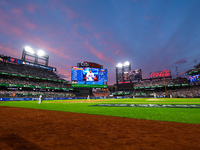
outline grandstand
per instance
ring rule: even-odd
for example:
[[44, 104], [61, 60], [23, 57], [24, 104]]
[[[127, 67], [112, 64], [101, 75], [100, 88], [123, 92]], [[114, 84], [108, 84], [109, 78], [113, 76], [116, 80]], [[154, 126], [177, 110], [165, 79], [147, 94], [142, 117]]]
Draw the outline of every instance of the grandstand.
[[[38, 97], [38, 95], [42, 95], [45, 97], [57, 97], [55, 96], [63, 97], [74, 96], [73, 92], [72, 91], [73, 89], [69, 83], [69, 82], [61, 78], [51, 69], [47, 69], [52, 67], [41, 68], [23, 64], [9, 61], [10, 57], [2, 55], [1, 54], [0, 61], [0, 97]], [[13, 60], [17, 60], [19, 59], [15, 59]]]
[[94, 89], [92, 92], [93, 96], [96, 97], [105, 98], [109, 96], [110, 94], [110, 93], [109, 89]]
[[124, 82], [125, 83], [116, 84], [105, 89], [105, 88], [86, 88], [82, 87], [80, 88], [72, 87], [70, 83], [60, 77], [56, 73], [56, 68], [48, 66], [39, 65], [39, 66], [32, 63], [25, 62], [16, 58], [12, 58], [8, 56], [0, 55], [0, 97], [38, 97], [39, 95], [43, 95], [43, 97], [81, 97], [89, 95], [92, 97], [103, 97], [101, 98], [110, 97], [139, 97], [154, 97], [154, 93], [158, 97], [200, 97], [200, 81], [199, 77], [200, 69], [200, 63], [196, 65], [193, 69], [189, 69], [184, 73], [185, 77], [178, 77], [174, 78], [170, 75], [165, 77], [162, 73], [163, 71], [153, 74], [156, 75], [162, 75], [158, 77], [143, 79], [137, 80], [133, 82], [128, 83]]
[[[133, 95], [137, 97], [152, 97], [154, 96], [154, 92], [157, 96], [158, 97], [182, 97], [186, 98], [193, 97], [200, 97], [200, 88], [199, 81], [192, 83], [186, 78], [178, 77], [176, 78], [164, 78], [146, 79], [134, 84], [134, 90], [132, 94]], [[198, 72], [195, 73], [198, 74]], [[190, 74], [190, 71], [189, 72]]]
[[[187, 70], [184, 74], [186, 76], [180, 77], [172, 78], [170, 70], [166, 70], [158, 72], [153, 72], [150, 74], [150, 78], [133, 81], [130, 80], [130, 83], [126, 83], [115, 85], [117, 86], [117, 90], [116, 91], [111, 93], [111, 96], [126, 97], [154, 97], [154, 93], [158, 97], [182, 97], [186, 98], [193, 97], [200, 97], [200, 80], [199, 76], [200, 70], [200, 63], [197, 65], [193, 67], [195, 68]], [[126, 94], [124, 93], [129, 93], [127, 92], [131, 92], [131, 94]]]

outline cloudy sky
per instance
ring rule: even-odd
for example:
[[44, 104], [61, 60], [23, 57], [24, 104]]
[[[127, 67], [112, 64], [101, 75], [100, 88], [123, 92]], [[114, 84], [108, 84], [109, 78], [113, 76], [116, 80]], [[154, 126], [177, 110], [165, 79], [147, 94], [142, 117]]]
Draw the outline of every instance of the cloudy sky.
[[150, 72], [159, 71], [166, 69], [170, 69], [174, 77], [177, 73], [175, 70], [178, 66], [178, 74], [180, 75], [200, 62], [200, 0], [15, 0], [0, 0], [0, 54], [6, 55], [21, 59], [23, 46], [29, 45], [36, 50], [43, 49], [50, 57], [49, 65], [57, 68], [58, 72], [70, 80], [71, 74], [71, 67], [76, 66], [78, 62], [89, 61], [98, 63], [104, 66], [108, 70], [109, 80], [109, 85], [115, 84], [115, 65], [120, 62], [130, 61], [133, 69], [142, 69], [143, 74], [143, 78], [149, 77]]

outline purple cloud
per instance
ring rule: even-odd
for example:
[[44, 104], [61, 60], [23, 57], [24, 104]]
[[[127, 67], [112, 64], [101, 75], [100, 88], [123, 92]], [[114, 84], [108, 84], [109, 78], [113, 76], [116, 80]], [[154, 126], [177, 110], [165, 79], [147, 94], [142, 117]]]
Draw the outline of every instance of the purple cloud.
[[183, 58], [179, 60], [174, 63], [175, 64], [183, 64], [187, 62], [186, 58]]

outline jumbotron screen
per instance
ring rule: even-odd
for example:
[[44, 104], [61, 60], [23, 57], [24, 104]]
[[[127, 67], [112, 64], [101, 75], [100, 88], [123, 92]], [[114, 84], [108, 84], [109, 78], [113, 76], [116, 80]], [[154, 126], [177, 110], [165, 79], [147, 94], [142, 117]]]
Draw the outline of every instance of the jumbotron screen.
[[191, 82], [200, 81], [200, 79], [199, 75], [194, 75], [189, 77], [190, 81]]
[[94, 68], [84, 67], [72, 67], [71, 80], [72, 86], [75, 87], [94, 87], [103, 88], [107, 88], [107, 83], [108, 79], [107, 74], [107, 69]]
[[132, 80], [142, 79], [142, 73], [141, 69], [135, 69], [137, 70], [129, 71], [128, 76], [129, 74], [129, 79]]

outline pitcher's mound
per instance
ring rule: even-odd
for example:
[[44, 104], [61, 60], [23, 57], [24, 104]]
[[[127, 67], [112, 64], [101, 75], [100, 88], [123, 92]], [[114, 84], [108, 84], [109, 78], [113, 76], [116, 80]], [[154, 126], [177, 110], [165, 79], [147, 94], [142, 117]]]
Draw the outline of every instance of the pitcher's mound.
[[164, 100], [158, 99], [148, 99], [145, 101], [162, 101]]

